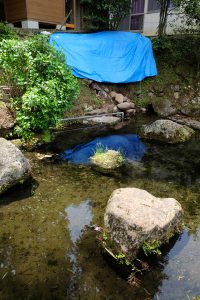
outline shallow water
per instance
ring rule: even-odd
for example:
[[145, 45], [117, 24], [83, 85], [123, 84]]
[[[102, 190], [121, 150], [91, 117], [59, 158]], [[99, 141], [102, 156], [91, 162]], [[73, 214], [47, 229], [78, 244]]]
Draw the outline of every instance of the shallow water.
[[[1, 197], [0, 212], [0, 300], [21, 299], [114, 299], [146, 299], [177, 300], [190, 299], [200, 293], [200, 185], [200, 140], [197, 135], [192, 142], [176, 146], [145, 142], [147, 152], [140, 163], [125, 170], [123, 175], [114, 178], [98, 174], [89, 167], [71, 165], [66, 163], [53, 163], [37, 160], [35, 153], [26, 153], [33, 167], [34, 183], [23, 187], [15, 188]], [[110, 195], [114, 189], [127, 186], [142, 188], [157, 196], [176, 198], [182, 204], [184, 211], [185, 228], [179, 238], [173, 242], [160, 260], [147, 272], [140, 278], [141, 282], [138, 287], [132, 287], [112, 269], [101, 255], [92, 225], [102, 225], [105, 206]], [[120, 133], [137, 133], [139, 122], [120, 130]]]

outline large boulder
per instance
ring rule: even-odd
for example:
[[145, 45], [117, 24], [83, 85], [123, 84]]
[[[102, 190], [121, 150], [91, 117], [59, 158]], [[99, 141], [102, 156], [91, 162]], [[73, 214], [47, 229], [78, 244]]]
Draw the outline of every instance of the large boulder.
[[139, 251], [145, 243], [150, 245], [157, 240], [160, 245], [169, 240], [169, 238], [173, 236], [181, 226], [182, 220], [182, 209], [180, 204], [173, 198], [157, 198], [147, 192], [147, 191], [135, 188], [122, 188], [114, 191], [109, 200], [106, 209], [104, 220], [105, 225], [110, 235], [111, 242], [113, 243], [113, 249], [117, 248], [119, 252], [125, 254], [127, 258], [131, 261], [135, 259]]
[[168, 116], [176, 114], [178, 110], [177, 107], [177, 105], [172, 101], [168, 99], [164, 99], [159, 97], [157, 98], [156, 98], [152, 101], [152, 105], [154, 110], [159, 116], [164, 117], [168, 117]]
[[3, 138], [0, 138], [0, 194], [7, 190], [8, 189], [12, 186], [20, 182], [25, 180], [30, 176], [31, 172], [31, 168], [29, 163], [20, 150], [10, 142]]
[[184, 125], [181, 125], [174, 122], [170, 120], [158, 120], [149, 125], [144, 125], [141, 130], [141, 137], [144, 138], [149, 139], [153, 139], [168, 143], [173, 144], [179, 143], [187, 141], [191, 138], [194, 133], [194, 130]]

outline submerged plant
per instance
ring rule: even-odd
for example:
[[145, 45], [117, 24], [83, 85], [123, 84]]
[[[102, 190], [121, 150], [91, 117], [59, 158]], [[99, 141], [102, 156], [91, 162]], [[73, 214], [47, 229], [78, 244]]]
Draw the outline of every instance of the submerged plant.
[[147, 256], [152, 254], [161, 255], [161, 251], [159, 249], [161, 245], [160, 241], [156, 240], [154, 240], [150, 243], [144, 242], [143, 247], [142, 245], [142, 249], [145, 255]]

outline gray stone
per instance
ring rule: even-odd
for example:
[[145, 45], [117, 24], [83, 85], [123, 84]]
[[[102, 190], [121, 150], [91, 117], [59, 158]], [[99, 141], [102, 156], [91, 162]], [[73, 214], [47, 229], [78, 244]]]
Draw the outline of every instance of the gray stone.
[[185, 117], [182, 115], [178, 115], [179, 114], [169, 117], [169, 119], [177, 123], [188, 126], [189, 127], [196, 130], [200, 130], [200, 121], [192, 119], [192, 118]]
[[131, 103], [125, 102], [123, 103], [121, 103], [117, 105], [118, 108], [123, 111], [129, 110], [130, 109], [135, 107], [132, 107]]
[[114, 113], [119, 111], [118, 107], [116, 106], [114, 106], [113, 111]]
[[137, 257], [138, 252], [145, 242], [150, 244], [155, 240], [160, 242], [161, 244], [167, 242], [169, 238], [173, 236], [181, 226], [182, 220], [182, 209], [180, 204], [173, 198], [157, 198], [147, 192], [147, 191], [135, 188], [122, 188], [114, 191], [109, 199], [104, 216], [104, 222], [107, 229], [110, 234], [110, 238], [113, 243], [119, 250], [119, 252], [125, 254], [127, 259], [131, 261]]
[[180, 97], [179, 92], [174, 92], [174, 97], [177, 101]]
[[148, 95], [150, 98], [153, 98], [154, 96], [153, 92], [149, 92]]
[[200, 96], [196, 96], [195, 98], [191, 99], [185, 99], [185, 100], [181, 102], [181, 106], [180, 111], [184, 114], [188, 116], [195, 117], [195, 116], [198, 117], [200, 116]]
[[149, 139], [153, 139], [173, 144], [184, 142], [190, 139], [194, 133], [194, 130], [186, 126], [178, 124], [170, 120], [158, 120], [149, 125], [144, 125], [141, 130], [141, 137]]
[[125, 112], [129, 115], [134, 115], [136, 112], [136, 110], [134, 109], [130, 109]]
[[124, 101], [124, 96], [122, 94], [118, 94], [118, 92], [115, 96], [115, 100], [118, 104], [122, 104]]
[[115, 99], [115, 98], [117, 94], [115, 91], [112, 91], [110, 94], [111, 98]]
[[159, 98], [152, 100], [152, 105], [154, 110], [158, 115], [162, 117], [166, 117], [177, 113], [177, 109], [176, 106], [173, 102], [168, 99], [157, 99]]
[[97, 96], [101, 97], [102, 98], [106, 98], [107, 99], [108, 98], [108, 94], [102, 89], [103, 90], [98, 90], [97, 92]]
[[5, 105], [4, 102], [0, 102], [0, 129], [9, 129], [13, 127], [15, 123], [15, 119], [14, 112]]
[[90, 111], [87, 112], [87, 115], [99, 115], [108, 113], [108, 108], [106, 107], [102, 107], [104, 108], [97, 109]]
[[86, 119], [82, 122], [85, 124], [95, 124], [110, 125], [114, 125], [120, 122], [121, 120], [120, 118], [112, 116], [98, 116], [100, 117], [95, 117]]
[[95, 82], [92, 82], [90, 86], [93, 90], [100, 91], [103, 89]]
[[179, 92], [180, 90], [180, 86], [179, 85], [175, 85], [174, 88], [174, 92]]
[[0, 138], [0, 194], [16, 184], [27, 179], [30, 176], [31, 172], [31, 168], [29, 163], [20, 150], [10, 142], [4, 139], [5, 138]]
[[141, 113], [146, 113], [147, 111], [147, 109], [142, 107], [140, 109]]

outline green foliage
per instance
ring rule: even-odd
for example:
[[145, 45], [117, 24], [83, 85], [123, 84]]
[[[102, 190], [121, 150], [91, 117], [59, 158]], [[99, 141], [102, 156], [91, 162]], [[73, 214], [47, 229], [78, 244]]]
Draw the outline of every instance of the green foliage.
[[81, 3], [84, 7], [85, 15], [84, 13], [85, 28], [90, 31], [111, 30], [117, 30], [121, 20], [126, 16], [128, 15], [130, 8], [130, 0], [126, 0], [122, 1], [118, 0], [104, 0], [100, 1], [90, 0], [81, 0]]
[[200, 22], [200, 4], [199, 0], [173, 0], [176, 6], [180, 7], [180, 8], [184, 14], [186, 19], [186, 22], [187, 26], [190, 26], [192, 22], [194, 24], [198, 27], [199, 30]]
[[180, 64], [187, 65], [187, 64], [192, 66], [198, 71], [200, 63], [199, 47], [200, 43], [200, 35], [196, 34], [180, 34], [182, 35], [167, 36], [160, 38], [156, 38], [152, 40], [154, 51], [157, 58], [161, 58], [162, 61], [164, 61], [168, 62], [168, 65], [176, 65]]
[[12, 106], [16, 112], [17, 125], [14, 132], [25, 139], [29, 139], [33, 132], [47, 130], [50, 126], [54, 126], [58, 123], [60, 118], [66, 110], [70, 108], [78, 93], [78, 85], [77, 81], [72, 75], [70, 69], [66, 69], [65, 59], [62, 53], [57, 51], [49, 45], [45, 36], [40, 35], [29, 38], [25, 41], [11, 40], [7, 40], [0, 43], [0, 71], [4, 74], [0, 80], [0, 84], [6, 84], [11, 85], [13, 93]]
[[16, 31], [10, 28], [3, 23], [0, 23], [0, 42], [5, 39], [17, 39], [18, 37]]
[[150, 243], [144, 242], [143, 246], [142, 247], [144, 254], [147, 256], [152, 254], [161, 255], [161, 251], [159, 249], [161, 245], [161, 243], [157, 240], [155, 240]]

